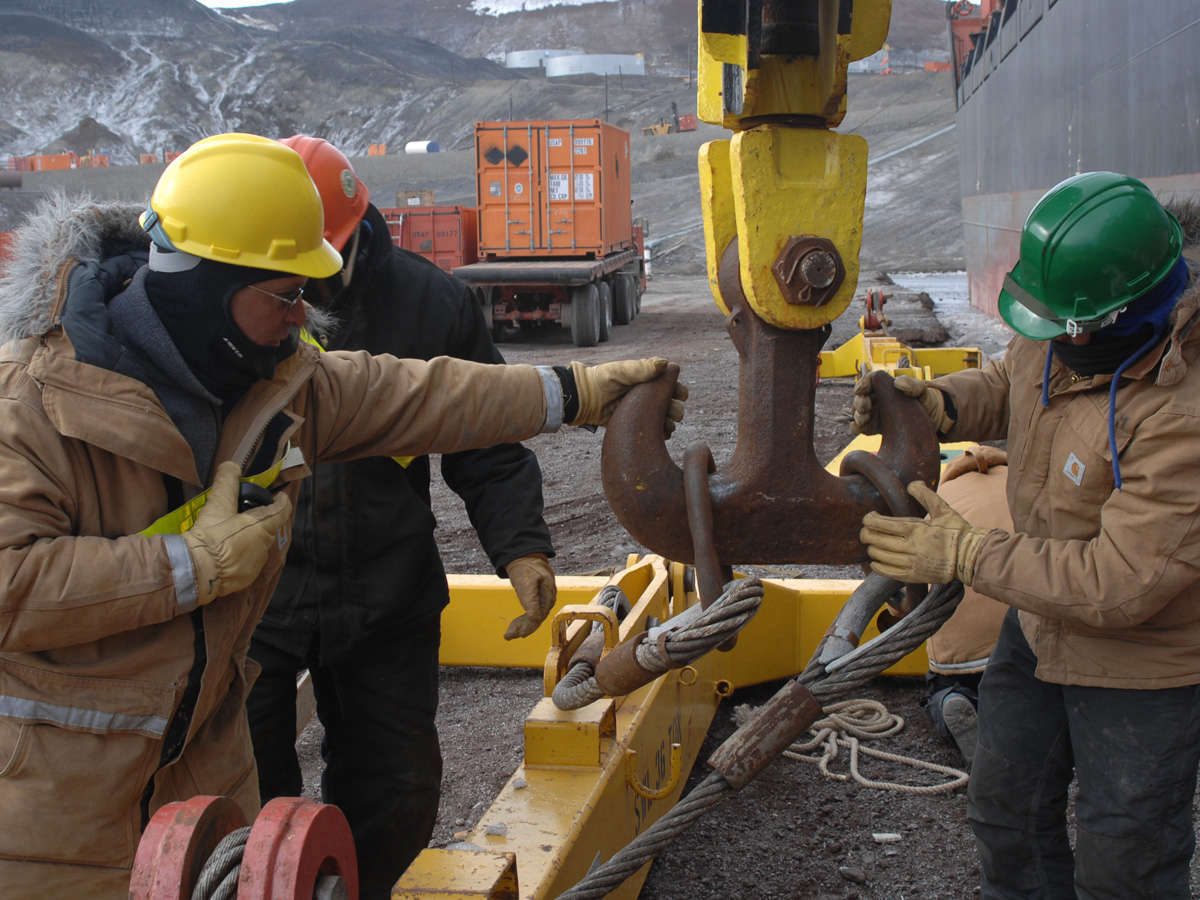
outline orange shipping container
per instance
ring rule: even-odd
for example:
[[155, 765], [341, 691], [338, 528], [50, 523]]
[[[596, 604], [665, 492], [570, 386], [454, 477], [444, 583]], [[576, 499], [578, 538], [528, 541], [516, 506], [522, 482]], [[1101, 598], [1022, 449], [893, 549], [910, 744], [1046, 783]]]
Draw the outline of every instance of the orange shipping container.
[[456, 206], [412, 207], [404, 208], [399, 245], [403, 248], [419, 254], [432, 261], [449, 274], [456, 267], [474, 263], [477, 259], [477, 218], [475, 208]]
[[79, 164], [79, 159], [77, 155], [70, 152], [58, 154], [45, 154], [32, 157], [33, 164], [32, 168], [37, 171], [50, 170], [63, 170], [77, 168]]
[[697, 130], [699, 122], [697, 114], [680, 114], [678, 117], [678, 128], [680, 132], [691, 131]]
[[10, 231], [0, 231], [0, 274], [4, 272], [6, 262], [11, 259], [12, 246], [14, 233]]
[[564, 121], [476, 122], [475, 136], [480, 256], [489, 258], [552, 257], [600, 257], [632, 245], [629, 133], [598, 119]]

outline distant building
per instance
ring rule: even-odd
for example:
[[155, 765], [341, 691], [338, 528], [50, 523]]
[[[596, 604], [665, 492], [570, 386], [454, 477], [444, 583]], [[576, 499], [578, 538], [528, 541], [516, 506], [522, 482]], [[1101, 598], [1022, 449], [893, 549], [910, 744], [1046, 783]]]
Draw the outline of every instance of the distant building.
[[645, 76], [645, 60], [643, 54], [582, 54], [555, 57], [547, 60], [545, 64], [545, 70], [547, 78], [586, 74]]
[[510, 51], [505, 53], [503, 57], [503, 64], [506, 68], [523, 69], [534, 69], [545, 68], [547, 59], [578, 54], [579, 50], [559, 49], [535, 49], [531, 50]]

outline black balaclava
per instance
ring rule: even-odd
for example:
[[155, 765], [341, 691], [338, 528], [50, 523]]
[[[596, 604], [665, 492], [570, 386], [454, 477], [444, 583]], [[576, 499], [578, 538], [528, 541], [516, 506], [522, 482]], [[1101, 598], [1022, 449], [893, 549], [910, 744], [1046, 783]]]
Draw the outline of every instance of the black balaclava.
[[146, 279], [146, 291], [151, 304], [183, 358], [201, 383], [227, 406], [233, 405], [256, 381], [270, 379], [277, 364], [295, 351], [298, 339], [295, 329], [279, 346], [260, 346], [251, 341], [234, 321], [230, 308], [233, 294], [248, 285], [292, 276], [288, 273], [231, 265], [195, 257], [199, 262], [178, 272], [156, 270], [153, 258]]

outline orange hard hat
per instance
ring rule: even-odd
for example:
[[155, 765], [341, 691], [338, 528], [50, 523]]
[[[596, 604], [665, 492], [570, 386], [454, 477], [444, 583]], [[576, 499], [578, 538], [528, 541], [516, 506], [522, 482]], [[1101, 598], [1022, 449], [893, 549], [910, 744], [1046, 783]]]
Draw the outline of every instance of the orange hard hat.
[[324, 209], [325, 239], [339, 250], [343, 249], [365, 213], [369, 202], [369, 195], [365, 184], [358, 178], [346, 156], [332, 144], [323, 139], [305, 135], [295, 135], [280, 141], [299, 154], [317, 188]]

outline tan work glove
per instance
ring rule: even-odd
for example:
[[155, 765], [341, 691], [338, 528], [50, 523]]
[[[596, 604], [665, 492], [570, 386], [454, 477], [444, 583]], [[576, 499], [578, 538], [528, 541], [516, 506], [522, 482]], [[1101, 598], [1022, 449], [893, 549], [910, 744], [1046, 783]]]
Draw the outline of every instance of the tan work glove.
[[544, 620], [556, 602], [556, 586], [554, 574], [546, 556], [542, 554], [532, 554], [512, 560], [505, 567], [509, 579], [525, 612], [511, 622], [504, 635], [505, 641], [525, 637], [533, 633]]
[[266, 562], [270, 548], [291, 519], [291, 504], [286, 494], [279, 493], [270, 505], [237, 513], [240, 469], [236, 463], [227, 460], [219, 465], [205, 505], [201, 510], [193, 527], [182, 535], [192, 560], [200, 605], [245, 588], [258, 576]]
[[926, 519], [911, 517], [891, 517], [872, 512], [865, 516], [859, 538], [866, 545], [873, 572], [908, 583], [945, 584], [956, 578], [966, 586], [972, 583], [977, 559], [983, 542], [991, 530], [973, 527], [944, 500], [922, 482], [914, 481], [908, 485], [908, 493], [919, 501], [931, 515]]
[[[900, 375], [894, 378], [894, 385], [901, 393], [918, 400], [939, 435], [944, 435], [953, 427], [954, 421], [946, 413], [944, 396], [940, 390], [929, 386], [925, 381], [906, 375]], [[855, 434], [878, 434], [880, 429], [877, 412], [873, 404], [872, 379], [861, 374], [855, 385], [853, 404], [853, 422], [850, 430]]]
[[[605, 425], [609, 420], [618, 402], [630, 389], [638, 384], [654, 380], [667, 368], [668, 360], [660, 358], [627, 360], [588, 366], [578, 362], [571, 362], [569, 368], [575, 379], [579, 398], [579, 414], [569, 425]], [[688, 392], [685, 385], [677, 382], [663, 428], [668, 437], [683, 417], [684, 405]]]

